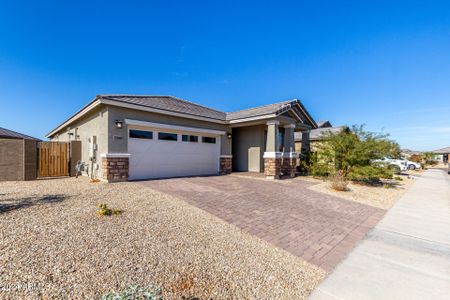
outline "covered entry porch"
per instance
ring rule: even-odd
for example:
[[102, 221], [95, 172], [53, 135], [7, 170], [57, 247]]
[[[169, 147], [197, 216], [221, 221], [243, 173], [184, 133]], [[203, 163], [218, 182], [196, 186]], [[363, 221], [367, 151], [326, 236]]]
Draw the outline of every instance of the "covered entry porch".
[[298, 103], [295, 101], [286, 105], [269, 115], [262, 116], [245, 122], [240, 121], [235, 123], [230, 122], [232, 165], [232, 172], [252, 172], [264, 174], [264, 177], [270, 179], [278, 179], [282, 177], [294, 177], [296, 172], [297, 162], [300, 154], [295, 151], [295, 145], [294, 132], [307, 132], [316, 126], [313, 120], [309, 121], [307, 116], [302, 112]]

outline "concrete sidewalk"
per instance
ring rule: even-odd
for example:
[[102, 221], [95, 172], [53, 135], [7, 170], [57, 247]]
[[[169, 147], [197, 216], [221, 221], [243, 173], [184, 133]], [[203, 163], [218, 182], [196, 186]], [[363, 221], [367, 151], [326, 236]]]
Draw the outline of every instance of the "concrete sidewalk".
[[337, 267], [327, 278], [312, 294], [309, 299], [315, 300], [386, 299], [450, 299], [450, 175], [441, 170], [432, 169], [425, 172], [386, 215], [383, 219]]

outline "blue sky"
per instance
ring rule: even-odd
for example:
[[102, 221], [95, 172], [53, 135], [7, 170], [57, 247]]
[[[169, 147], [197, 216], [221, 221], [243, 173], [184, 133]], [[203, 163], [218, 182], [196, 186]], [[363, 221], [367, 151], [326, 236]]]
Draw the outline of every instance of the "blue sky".
[[0, 126], [41, 137], [100, 93], [170, 94], [225, 111], [231, 111], [293, 98], [300, 98], [316, 120], [329, 119], [334, 124], [366, 124], [368, 130], [387, 132], [404, 147], [420, 150], [429, 150], [450, 145], [450, 4], [446, 1], [268, 1], [262, 2], [222, 1], [0, 1]]

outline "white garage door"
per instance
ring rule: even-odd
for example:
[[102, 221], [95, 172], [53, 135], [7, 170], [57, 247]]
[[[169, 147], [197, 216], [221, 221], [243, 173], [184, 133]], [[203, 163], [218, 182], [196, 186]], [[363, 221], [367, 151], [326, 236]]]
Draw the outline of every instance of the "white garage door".
[[220, 136], [216, 135], [196, 133], [153, 128], [149, 129], [137, 128], [129, 128], [128, 147], [128, 151], [130, 155], [129, 178], [131, 180], [174, 177], [186, 176], [207, 175], [217, 174], [219, 170], [220, 148]]

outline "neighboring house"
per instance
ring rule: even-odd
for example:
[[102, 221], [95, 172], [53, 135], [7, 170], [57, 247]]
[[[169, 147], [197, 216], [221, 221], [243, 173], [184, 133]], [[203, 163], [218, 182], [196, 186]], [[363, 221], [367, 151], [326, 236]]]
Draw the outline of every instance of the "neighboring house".
[[0, 127], [0, 181], [16, 181], [37, 179], [37, 143], [39, 139]]
[[47, 137], [53, 141], [81, 140], [82, 160], [89, 165], [87, 172], [94, 172], [98, 177], [108, 181], [115, 181], [218, 174], [226, 174], [232, 171], [251, 172], [264, 172], [267, 178], [279, 178], [284, 175], [294, 176], [297, 156], [294, 144], [294, 131], [305, 131], [317, 128], [317, 125], [300, 101], [296, 99], [273, 104], [230, 113], [223, 112], [170, 96], [104, 95], [99, 95], [78, 112], [49, 133]]
[[439, 149], [432, 151], [435, 155], [435, 160], [436, 160], [443, 163], [448, 163], [449, 161], [450, 147], [446, 147], [446, 148]]
[[422, 155], [422, 152], [418, 151], [416, 151], [408, 149], [404, 148], [406, 149], [401, 149], [401, 157], [406, 158], [404, 159], [408, 159], [413, 155]]
[[319, 143], [325, 138], [327, 134], [332, 133], [337, 133], [348, 128], [347, 126], [343, 126], [333, 127], [330, 121], [318, 121], [317, 123], [318, 127], [309, 131], [295, 132], [295, 148], [296, 152], [301, 153], [308, 153], [311, 151], [316, 151], [317, 145]]

